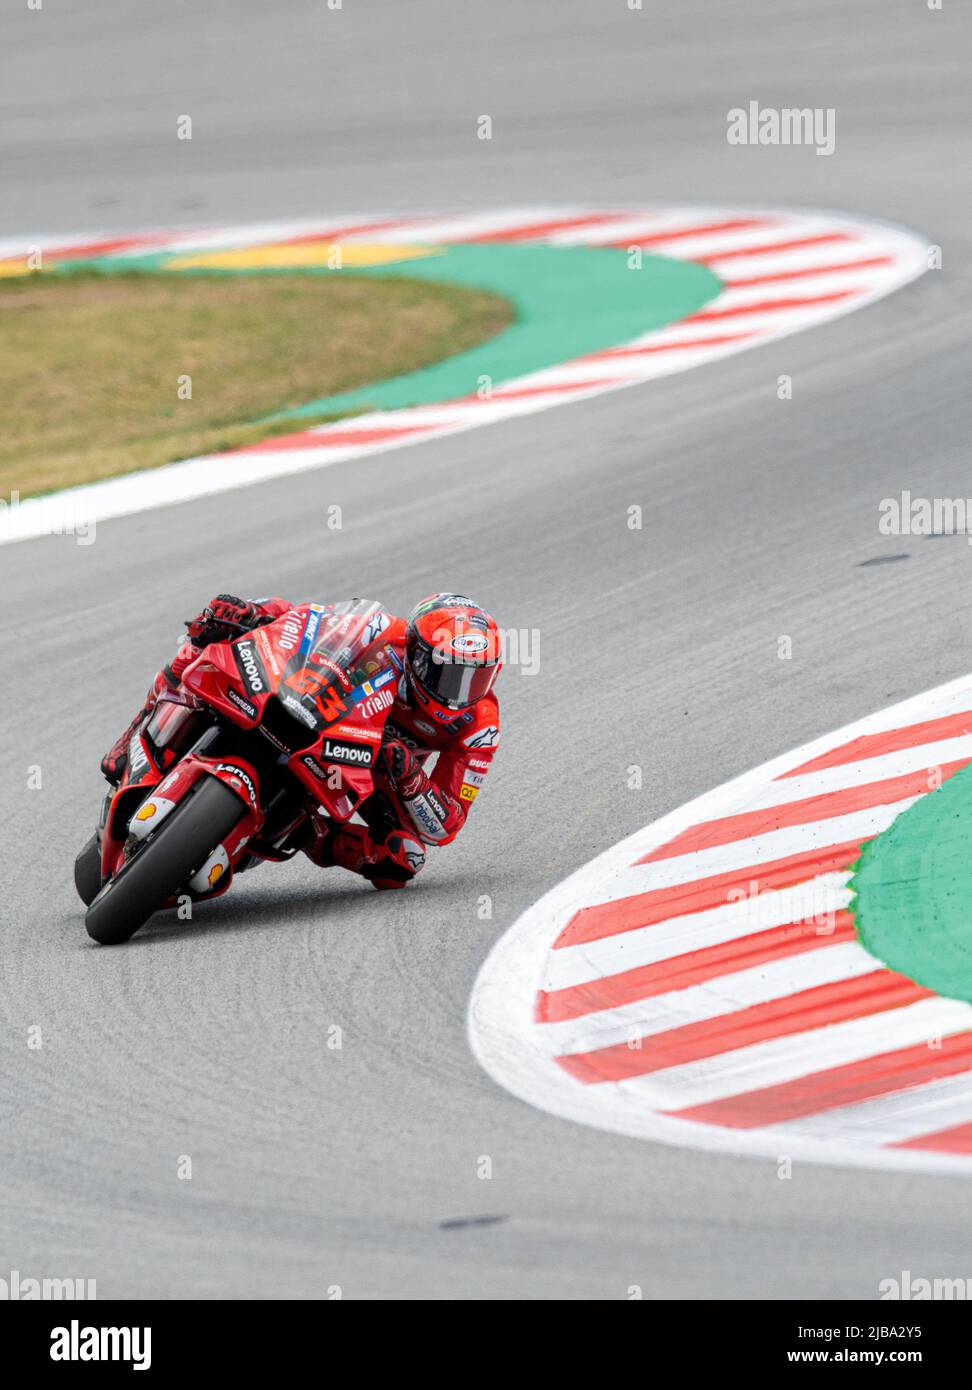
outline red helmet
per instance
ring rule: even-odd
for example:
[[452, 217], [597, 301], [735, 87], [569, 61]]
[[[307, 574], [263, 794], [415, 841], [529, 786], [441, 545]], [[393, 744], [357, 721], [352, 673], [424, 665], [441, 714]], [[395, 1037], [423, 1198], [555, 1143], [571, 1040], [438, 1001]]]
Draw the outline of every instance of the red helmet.
[[491, 691], [502, 664], [500, 632], [493, 618], [473, 600], [451, 593], [439, 593], [422, 600], [409, 616], [406, 634], [406, 669], [414, 699], [428, 715], [442, 722], [452, 722], [458, 712], [474, 704]]

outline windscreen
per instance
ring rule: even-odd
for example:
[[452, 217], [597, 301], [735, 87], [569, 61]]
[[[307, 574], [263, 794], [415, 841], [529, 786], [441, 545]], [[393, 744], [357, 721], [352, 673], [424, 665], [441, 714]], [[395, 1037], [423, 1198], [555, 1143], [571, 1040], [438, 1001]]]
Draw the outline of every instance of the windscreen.
[[352, 599], [334, 605], [310, 607], [303, 629], [288, 661], [276, 694], [289, 711], [311, 728], [319, 728], [341, 718], [366, 695], [372, 695], [375, 689], [390, 686], [397, 675], [396, 661], [383, 636], [393, 620], [378, 602], [360, 599]]

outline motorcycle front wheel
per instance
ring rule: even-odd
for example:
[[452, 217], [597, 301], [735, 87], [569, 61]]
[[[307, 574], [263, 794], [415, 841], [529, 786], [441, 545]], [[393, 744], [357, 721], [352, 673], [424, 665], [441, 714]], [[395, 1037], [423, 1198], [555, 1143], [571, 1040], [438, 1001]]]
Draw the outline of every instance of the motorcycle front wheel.
[[84, 924], [90, 937], [102, 945], [120, 944], [130, 939], [169, 897], [176, 895], [247, 811], [242, 800], [219, 780], [205, 775], [160, 826], [158, 830], [98, 892], [89, 905]]
[[86, 906], [92, 902], [101, 887], [101, 849], [96, 835], [92, 835], [79, 852], [76, 858], [74, 868], [74, 879], [77, 892]]

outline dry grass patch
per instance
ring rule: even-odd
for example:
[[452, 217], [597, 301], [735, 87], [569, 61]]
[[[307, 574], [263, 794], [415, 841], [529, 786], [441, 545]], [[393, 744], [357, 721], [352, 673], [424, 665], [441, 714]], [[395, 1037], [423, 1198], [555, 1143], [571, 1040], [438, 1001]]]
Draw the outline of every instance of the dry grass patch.
[[[0, 281], [0, 372], [6, 385], [0, 445], [0, 495], [28, 495], [247, 444], [300, 425], [254, 426], [259, 416], [426, 366], [484, 341], [510, 324], [513, 310], [504, 298], [485, 292], [405, 279], [342, 275], [190, 276], [83, 274]], [[179, 377], [191, 376], [192, 400], [178, 399]]]

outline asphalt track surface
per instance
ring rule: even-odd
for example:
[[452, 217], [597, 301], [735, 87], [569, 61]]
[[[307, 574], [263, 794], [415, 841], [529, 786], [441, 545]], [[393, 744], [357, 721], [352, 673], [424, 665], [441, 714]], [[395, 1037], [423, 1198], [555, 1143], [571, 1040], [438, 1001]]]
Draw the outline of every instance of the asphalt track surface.
[[[792, 5], [538, 3], [291, 4], [89, 1], [81, 13], [47, 0], [39, 13], [14, 4], [0, 16], [3, 232], [99, 230], [215, 219], [556, 202], [607, 206], [675, 199], [828, 207], [903, 222], [942, 246], [945, 268], [847, 319], [683, 375], [461, 436], [102, 526], [92, 547], [57, 537], [1, 548], [5, 874], [0, 1012], [0, 1267], [35, 1275], [97, 1277], [99, 1296], [319, 1297], [338, 1284], [346, 1297], [623, 1298], [634, 1284], [648, 1297], [875, 1296], [882, 1277], [967, 1275], [972, 1189], [965, 1180], [799, 1167], [783, 1182], [774, 1164], [671, 1149], [573, 1126], [515, 1101], [479, 1070], [466, 1045], [463, 1016], [474, 975], [496, 935], [547, 887], [615, 840], [720, 781], [825, 730], [970, 669], [970, 547], [963, 539], [881, 538], [877, 503], [907, 487], [926, 497], [968, 494], [970, 241], [963, 188], [972, 159], [963, 57], [969, 48], [969, 13], [880, 0]], [[354, 589], [404, 610], [420, 594], [451, 585], [482, 597], [504, 626], [540, 629], [541, 673], [503, 677], [504, 748], [464, 836], [407, 893], [388, 898], [304, 865], [260, 869], [188, 926], [155, 925], [119, 951], [88, 943], [69, 869], [98, 804], [98, 755], [128, 717], [184, 619], [216, 589], [325, 599]], [[749, 101], [837, 108], [837, 153], [727, 147], [725, 112]], [[475, 140], [475, 117], [493, 115], [494, 142]], [[192, 144], [173, 138], [180, 113], [194, 117]], [[629, 764], [644, 765], [644, 791], [625, 789]], [[331, 502], [345, 509], [342, 533], [323, 526]], [[631, 503], [646, 509], [642, 533], [624, 525]], [[777, 400], [776, 377], [793, 375], [793, 401]], [[26, 790], [28, 765], [41, 765], [43, 789]], [[493, 920], [476, 917], [481, 893], [493, 896]], [[192, 1156], [192, 1181], [177, 1180], [179, 1155]], [[793, 660], [776, 658], [781, 634], [793, 637]]]

